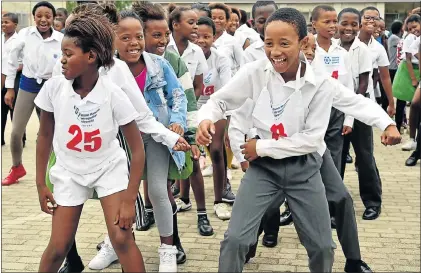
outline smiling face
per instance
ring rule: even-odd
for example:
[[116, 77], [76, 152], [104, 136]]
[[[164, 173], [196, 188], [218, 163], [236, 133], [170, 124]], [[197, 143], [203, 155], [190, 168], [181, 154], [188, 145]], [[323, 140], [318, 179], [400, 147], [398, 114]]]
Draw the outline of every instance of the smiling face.
[[54, 28], [55, 30], [60, 32], [64, 27], [64, 23], [63, 22], [58, 20], [54, 20]]
[[8, 34], [12, 34], [16, 31], [17, 25], [16, 23], [12, 22], [12, 20], [8, 17], [2, 17], [1, 23], [2, 31], [3, 33]]
[[281, 21], [273, 21], [267, 25], [265, 32], [265, 41], [264, 39], [265, 46], [264, 46], [266, 55], [272, 64], [276, 72], [280, 73], [291, 72], [296, 72], [298, 68], [299, 59], [299, 55], [302, 44], [299, 38], [297, 31], [294, 26], [285, 22]]
[[198, 27], [198, 39], [196, 40], [196, 44], [200, 46], [202, 49], [206, 57], [209, 54], [210, 50], [211, 47], [214, 41], [213, 29], [209, 26], [204, 24]]
[[211, 14], [212, 14], [212, 18], [211, 18], [214, 22], [215, 24], [217, 34], [218, 33], [225, 31], [228, 22], [225, 11], [222, 9], [212, 9]]
[[341, 15], [341, 16], [339, 20], [338, 31], [339, 29], [340, 38], [342, 42], [348, 43], [354, 40], [358, 33], [359, 29], [359, 17], [356, 13], [346, 12]]
[[362, 16], [361, 21], [361, 28], [360, 30], [370, 35], [373, 35], [376, 28], [376, 25], [379, 20], [380, 20], [379, 16], [380, 16], [378, 12], [375, 10], [366, 10]]
[[145, 24], [145, 31], [144, 29], [145, 37], [145, 48], [146, 52], [162, 56], [165, 52], [167, 46], [169, 42], [171, 33], [166, 20], [148, 20]]
[[226, 31], [232, 35], [236, 32], [235, 31], [239, 28], [239, 20], [240, 22], [238, 15], [236, 13], [232, 13], [230, 17], [230, 21], [227, 27]]
[[309, 63], [311, 63], [314, 59], [316, 52], [316, 41], [315, 37], [312, 33], [308, 33], [307, 38], [302, 44], [301, 50], [304, 54]]
[[145, 44], [143, 30], [142, 26], [139, 20], [130, 17], [124, 19], [119, 22], [117, 32], [117, 38], [115, 44], [121, 60], [125, 61], [127, 63], [136, 63], [139, 61], [140, 57], [144, 50]]
[[268, 6], [263, 6], [256, 8], [255, 13], [255, 17], [252, 22], [254, 27], [259, 34], [263, 37], [264, 37], [264, 28], [266, 21], [276, 10], [275, 6], [273, 5], [266, 5]]
[[198, 18], [196, 13], [192, 10], [186, 10], [188, 11], [183, 11], [180, 18], [180, 22], [174, 22], [173, 26], [175, 31], [185, 38], [192, 42], [194, 42], [197, 38], [197, 22]]
[[62, 73], [67, 80], [72, 80], [77, 78], [85, 72], [89, 65], [96, 61], [96, 57], [95, 53], [89, 51], [85, 53], [81, 48], [77, 46], [77, 40], [74, 38], [70, 38], [65, 36], [62, 41], [62, 57], [61, 61], [62, 65]]
[[325, 38], [329, 39], [333, 38], [335, 34], [337, 31], [338, 20], [337, 19], [337, 15], [336, 11], [326, 11], [321, 9], [320, 11], [319, 9], [319, 16], [317, 20], [313, 22], [313, 26], [316, 30], [317, 34]]
[[41, 34], [46, 32], [50, 30], [53, 24], [54, 17], [53, 16], [53, 12], [50, 8], [43, 6], [41, 6], [36, 9], [34, 17], [35, 23], [38, 30]]
[[420, 27], [421, 27], [419, 22], [411, 22], [407, 24], [408, 30], [408, 32], [413, 34], [417, 36], [417, 37], [420, 36], [420, 29], [421, 31]]

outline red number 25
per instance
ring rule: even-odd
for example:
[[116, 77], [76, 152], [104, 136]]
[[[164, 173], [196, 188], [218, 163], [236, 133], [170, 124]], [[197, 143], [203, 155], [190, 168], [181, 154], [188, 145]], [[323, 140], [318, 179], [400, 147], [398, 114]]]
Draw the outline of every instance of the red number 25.
[[85, 132], [84, 134], [84, 138], [83, 136], [81, 128], [77, 125], [71, 125], [69, 128], [68, 132], [74, 136], [66, 145], [68, 149], [79, 152], [83, 151], [81, 149], [76, 146], [84, 139], [84, 143], [85, 143], [83, 148], [84, 150], [90, 152], [94, 152], [101, 148], [102, 142], [101, 136], [97, 136], [100, 134], [99, 128], [91, 132]]

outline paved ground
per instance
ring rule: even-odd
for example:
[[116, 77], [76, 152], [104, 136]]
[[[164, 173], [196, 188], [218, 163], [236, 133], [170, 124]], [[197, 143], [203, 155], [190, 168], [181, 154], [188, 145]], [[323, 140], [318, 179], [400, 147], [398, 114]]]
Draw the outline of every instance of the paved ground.
[[[375, 153], [383, 183], [383, 211], [380, 218], [374, 221], [363, 221], [361, 217], [364, 209], [359, 196], [358, 185], [354, 168], [349, 165], [346, 175], [346, 182], [354, 198], [359, 230], [361, 249], [364, 260], [376, 271], [413, 272], [420, 272], [420, 166], [409, 168], [404, 166], [404, 162], [409, 155], [409, 152], [402, 152], [399, 147], [383, 147], [379, 142], [379, 132], [376, 130], [376, 142]], [[36, 271], [41, 256], [49, 239], [51, 218], [40, 211], [35, 184], [35, 140], [38, 124], [35, 114], [31, 120], [27, 129], [28, 137], [27, 146], [24, 150], [24, 164], [29, 174], [19, 184], [2, 188], [2, 271]], [[197, 232], [196, 226], [195, 203], [191, 211], [179, 214], [179, 228], [182, 241], [189, 260], [179, 267], [179, 271], [192, 272], [204, 271], [209, 272], [217, 272], [220, 242], [228, 223], [217, 219], [212, 212], [212, 198], [213, 194], [212, 179], [206, 178], [207, 207], [215, 233], [212, 237], [201, 237]], [[278, 247], [271, 249], [260, 246], [256, 258], [245, 267], [245, 271], [286, 271], [303, 272], [308, 271], [306, 252], [300, 244], [293, 226], [281, 228]], [[106, 230], [99, 202], [95, 201], [88, 201], [85, 206], [77, 235], [77, 244], [85, 265], [96, 254], [95, 245], [103, 239]], [[137, 242], [143, 254], [147, 271], [158, 271], [158, 257], [157, 250], [159, 239], [156, 227], [146, 232], [136, 232]], [[8, 173], [11, 162], [9, 146], [10, 124], [8, 124], [7, 131], [6, 146], [2, 147], [2, 178]], [[334, 270], [343, 272], [344, 258], [335, 234], [335, 240], [338, 245]], [[233, 188], [237, 190], [242, 173], [234, 171]], [[103, 271], [121, 272], [118, 264], [114, 264], [108, 269]]]

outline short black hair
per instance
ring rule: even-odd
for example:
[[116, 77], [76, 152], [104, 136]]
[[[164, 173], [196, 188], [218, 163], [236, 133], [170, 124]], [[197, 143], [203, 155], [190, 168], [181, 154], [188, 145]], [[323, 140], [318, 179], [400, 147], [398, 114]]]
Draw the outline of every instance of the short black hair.
[[2, 15], [2, 17], [6, 17], [10, 19], [13, 23], [18, 24], [19, 22], [17, 14], [13, 13], [6, 13]]
[[247, 12], [244, 10], [241, 9], [239, 10], [241, 14], [240, 21], [240, 25], [246, 24], [248, 19]]
[[278, 7], [276, 3], [274, 2], [276, 1], [256, 1], [256, 2], [252, 7], [252, 18], [255, 19], [255, 15], [256, 9], [262, 7], [272, 5], [274, 6], [277, 11], [278, 9]]
[[352, 13], [358, 16], [358, 20], [360, 24], [361, 22], [361, 15], [359, 11], [357, 9], [353, 8], [344, 8], [343, 11], [342, 9], [338, 15], [338, 19], [340, 22], [341, 16], [345, 13]]
[[317, 5], [313, 10], [311, 14], [312, 21], [317, 21], [319, 18], [321, 10], [322, 11], [336, 11], [332, 6], [326, 5]]
[[102, 66], [109, 68], [113, 66], [114, 64], [113, 54], [114, 32], [110, 22], [104, 16], [87, 12], [86, 13], [76, 14], [72, 20], [65, 29], [65, 37], [73, 38], [75, 40], [75, 44], [82, 49], [84, 53], [91, 51], [95, 52], [97, 55], [98, 68]]
[[213, 31], [213, 35], [217, 34], [216, 33], [216, 28], [214, 23], [213, 20], [208, 17], [200, 17], [197, 23], [198, 27], [200, 25], [206, 25], [210, 27], [211, 27], [212, 31]]
[[210, 18], [212, 17], [211, 12], [211, 11], [208, 5], [201, 3], [194, 3], [193, 5], [192, 3], [191, 9], [197, 9], [197, 10], [206, 12], [208, 17]]
[[421, 17], [417, 14], [412, 14], [414, 15], [410, 15], [406, 21], [407, 25], [408, 24], [412, 22], [420, 23], [421, 25]]
[[67, 17], [68, 16], [68, 12], [67, 9], [63, 8], [57, 8], [57, 12], [61, 12]]
[[211, 11], [215, 9], [220, 9], [224, 11], [225, 12], [226, 20], [228, 21], [230, 19], [231, 9], [229, 6], [223, 3], [211, 3], [210, 2], [209, 7]]
[[291, 8], [280, 8], [271, 15], [267, 20], [265, 25], [265, 29], [271, 22], [277, 21], [281, 21], [290, 24], [295, 28], [300, 41], [307, 36], [307, 24], [303, 14], [299, 11], [297, 9]]
[[54, 17], [56, 17], [56, 10], [54, 6], [49, 2], [45, 1], [41, 1], [36, 4], [35, 5], [32, 10], [32, 15], [35, 16], [36, 10], [41, 7], [46, 7], [52, 10], [53, 16]]
[[142, 25], [143, 28], [143, 22], [142, 20], [135, 11], [131, 10], [124, 10], [120, 12], [120, 20], [123, 20], [127, 18], [132, 18], [138, 20]]
[[396, 20], [398, 21], [394, 21], [391, 25], [391, 30], [392, 34], [398, 35], [396, 34], [398, 34], [402, 31], [403, 23], [402, 21]]
[[169, 15], [168, 22], [169, 28], [172, 32], [173, 30], [173, 23], [175, 22], [179, 23], [181, 18], [182, 13], [186, 11], [190, 11], [191, 9], [190, 7], [186, 7], [180, 6], [182, 7], [177, 7], [176, 5], [171, 3], [168, 7], [168, 11]]
[[[132, 9], [139, 17], [142, 21], [144, 23], [145, 23], [150, 20], [167, 20], [166, 14], [164, 9], [161, 4], [157, 3], [153, 3], [149, 1], [142, 1], [138, 2], [134, 2], [132, 5]], [[144, 27], [146, 26], [145, 24]]]
[[376, 7], [372, 6], [367, 6], [369, 7], [366, 7], [360, 11], [361, 18], [363, 16], [366, 11], [371, 10], [377, 11], [380, 17], [380, 12]]

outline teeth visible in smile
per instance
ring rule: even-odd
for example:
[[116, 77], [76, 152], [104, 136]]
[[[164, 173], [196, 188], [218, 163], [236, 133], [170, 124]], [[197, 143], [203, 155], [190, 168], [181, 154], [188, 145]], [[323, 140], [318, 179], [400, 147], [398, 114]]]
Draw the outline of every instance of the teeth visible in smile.
[[134, 54], [136, 54], [140, 52], [141, 51], [137, 49], [135, 50], [130, 50], [129, 53]]
[[273, 60], [275, 63], [276, 64], [282, 63], [286, 62], [286, 58], [281, 58], [277, 59], [273, 59]]

